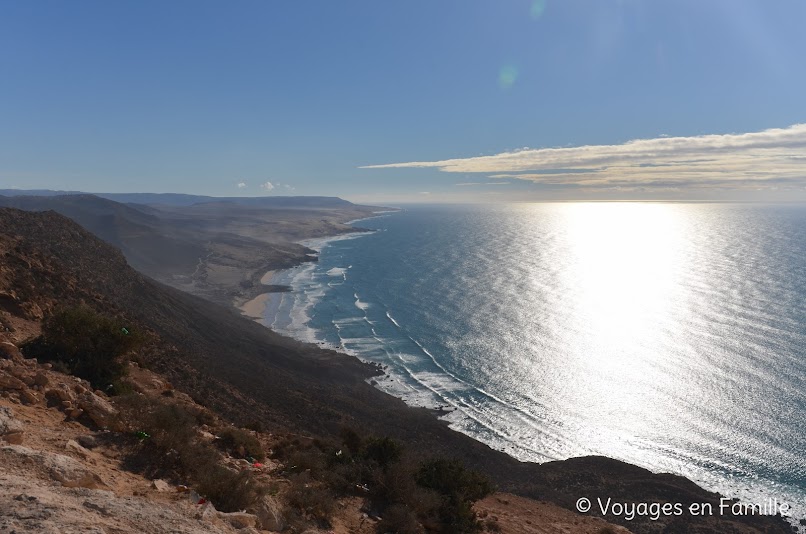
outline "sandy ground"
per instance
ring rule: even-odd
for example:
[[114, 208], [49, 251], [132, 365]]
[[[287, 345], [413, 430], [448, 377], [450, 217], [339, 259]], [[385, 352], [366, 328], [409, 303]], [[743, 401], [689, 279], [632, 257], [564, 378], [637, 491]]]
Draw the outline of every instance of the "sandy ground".
[[272, 280], [277, 271], [271, 270], [270, 270], [263, 275], [260, 280], [261, 284], [267, 285], [271, 285], [272, 284]]
[[[264, 293], [244, 303], [238, 307], [245, 316], [256, 320], [263, 325], [263, 316], [270, 294], [271, 293]], [[263, 275], [260, 279], [260, 283], [264, 285], [272, 285], [272, 280], [277, 272], [274, 270], [270, 270]]]
[[270, 296], [270, 293], [264, 293], [248, 301], [239, 307], [243, 314], [248, 317], [256, 320], [262, 324], [263, 314]]

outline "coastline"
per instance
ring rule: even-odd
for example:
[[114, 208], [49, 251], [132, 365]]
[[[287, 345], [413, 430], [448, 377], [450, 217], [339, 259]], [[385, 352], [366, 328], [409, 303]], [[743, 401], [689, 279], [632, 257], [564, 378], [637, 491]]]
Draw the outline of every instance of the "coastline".
[[[368, 378], [379, 375], [379, 369], [351, 356], [294, 340], [234, 313], [231, 309], [165, 285], [131, 269], [118, 250], [87, 233], [83, 228], [50, 211], [22, 217], [14, 211], [5, 213], [7, 227], [27, 236], [27, 246], [10, 250], [10, 256], [29, 250], [44, 268], [32, 271], [21, 270], [30, 293], [43, 304], [57, 298], [73, 304], [96, 298], [101, 290], [103, 310], [113, 316], [122, 312], [159, 335], [167, 350], [145, 352], [146, 362], [165, 373], [170, 382], [232, 421], [261, 422], [276, 431], [302, 439], [335, 438], [345, 427], [357, 429], [369, 436], [388, 436], [407, 445], [413, 454], [426, 458], [443, 457], [460, 459], [464, 464], [489, 476], [500, 489], [511, 490], [519, 495], [552, 502], [572, 511], [581, 494], [594, 500], [599, 496], [626, 502], [666, 501], [717, 502], [718, 497], [681, 476], [657, 474], [633, 465], [603, 457], [586, 457], [541, 464], [522, 462], [452, 429], [428, 410], [414, 408], [370, 385]], [[702, 519], [687, 515], [673, 520], [677, 531], [690, 524], [704, 527], [696, 532], [718, 533], [737, 522], [750, 527], [735, 532], [792, 532], [779, 518], [728, 516]], [[614, 521], [626, 525], [634, 532], [652, 532], [669, 521], [654, 522], [639, 516], [633, 521], [615, 517]], [[54, 273], [61, 273], [58, 284], [46, 284], [39, 280], [53, 280]], [[79, 279], [86, 284], [67, 283]], [[601, 515], [593, 509], [589, 515]]]
[[[573, 457], [568, 459], [542, 462], [528, 461], [527, 464], [551, 466], [566, 465], [571, 463], [589, 461], [594, 462], [590, 469], [597, 470], [602, 467], [597, 462], [614, 462], [622, 465], [617, 469], [627, 471], [638, 470], [660, 477], [673, 476], [702, 489], [704, 482], [697, 482], [682, 475], [648, 471], [643, 467], [604, 457]], [[253, 319], [276, 334], [309, 343], [290, 333], [272, 329], [271, 324], [278, 311], [275, 304], [274, 316], [267, 316], [266, 312], [273, 295], [280, 291], [272, 291], [262, 294], [239, 307], [243, 314]], [[348, 232], [326, 237], [303, 240], [298, 243], [319, 253], [330, 243], [337, 240], [357, 238], [369, 231], [358, 228], [355, 232]], [[306, 263], [301, 262], [293, 267], [268, 271], [260, 279], [261, 283], [270, 286], [281, 280], [287, 283], [289, 279], [282, 276]], [[447, 426], [449, 422], [443, 418], [450, 413], [437, 408], [421, 408], [407, 404], [408, 409], [421, 412]], [[516, 460], [518, 459], [505, 450], [493, 448], [487, 443], [459, 430], [452, 428], [451, 430], [463, 435], [485, 447], [490, 447], [497, 452]], [[333, 350], [363, 363], [371, 363], [357, 355], [337, 346], [327, 345], [318, 348]], [[367, 383], [377, 390], [398, 400], [405, 400], [379, 386], [379, 377], [366, 378]], [[379, 214], [347, 222], [347, 224], [382, 216]], [[276, 286], [284, 287], [287, 292], [290, 286]], [[316, 341], [316, 345], [324, 344]]]
[[[266, 318], [266, 312], [269, 307], [274, 307], [275, 317], [280, 303], [272, 299], [273, 295], [290, 291], [291, 287], [282, 283], [277, 283], [285, 274], [307, 263], [318, 261], [318, 255], [327, 244], [336, 240], [353, 239], [375, 231], [362, 228], [355, 228], [351, 230], [332, 235], [301, 240], [295, 243], [315, 253], [315, 256], [309, 253], [307, 258], [301, 259], [296, 264], [280, 268], [274, 267], [264, 272], [261, 276], [260, 271], [252, 278], [258, 282], [253, 288], [251, 293], [259, 292], [254, 296], [244, 301], [238, 298], [233, 300], [233, 305], [246, 317], [253, 320], [270, 329], [273, 322], [274, 316]], [[383, 216], [401, 211], [398, 209], [373, 212], [371, 216], [358, 218], [342, 223], [349, 226], [358, 222]], [[337, 351], [337, 347], [328, 347]]]

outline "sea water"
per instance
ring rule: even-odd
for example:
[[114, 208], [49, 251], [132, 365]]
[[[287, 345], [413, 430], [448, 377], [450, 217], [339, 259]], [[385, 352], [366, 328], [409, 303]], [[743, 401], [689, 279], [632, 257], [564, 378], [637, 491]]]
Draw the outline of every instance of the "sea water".
[[385, 366], [387, 373], [378, 386], [416, 406], [440, 407], [453, 428], [522, 460], [543, 461], [585, 455], [605, 455], [661, 472], [681, 474], [712, 490], [756, 504], [774, 498], [791, 505], [799, 518], [806, 514], [806, 207], [788, 205], [639, 203], [550, 203], [479, 206], [408, 206], [405, 210], [354, 223], [374, 231], [307, 243], [320, 251], [319, 260], [279, 274], [271, 283], [291, 285], [291, 292], [272, 295], [264, 319], [271, 328], [296, 338], [333, 347]]

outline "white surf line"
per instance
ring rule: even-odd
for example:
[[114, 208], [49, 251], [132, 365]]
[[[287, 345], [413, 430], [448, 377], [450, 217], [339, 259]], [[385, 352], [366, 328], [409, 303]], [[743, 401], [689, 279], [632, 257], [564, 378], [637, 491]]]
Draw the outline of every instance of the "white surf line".
[[[438, 385], [433, 386], [416, 375], [406, 363], [402, 356], [406, 353], [395, 352], [393, 355], [399, 360], [399, 364], [409, 378], [421, 387], [431, 392], [440, 400], [483, 428], [492, 436], [509, 445], [511, 449], [522, 451], [526, 454], [547, 459], [558, 459], [558, 456], [525, 447], [516, 440], [518, 435], [511, 433], [505, 433], [500, 429], [492, 425], [490, 421], [498, 418], [495, 413], [485, 411], [481, 409], [449, 391], [440, 389]], [[558, 444], [567, 443], [568, 439], [550, 432], [521, 417], [524, 423], [531, 427], [537, 436], [542, 437], [541, 441], [547, 438]], [[466, 382], [458, 379], [450, 373], [445, 373], [457, 382], [469, 386]], [[509, 407], [508, 403], [502, 402], [502, 406]], [[476, 389], [472, 385], [468, 388], [473, 391]]]
[[[496, 396], [477, 386], [459, 377], [447, 369], [437, 361], [435, 357], [418, 341], [406, 333], [402, 327], [387, 310], [386, 315], [393, 324], [401, 330], [404, 335], [413, 342], [429, 357], [433, 364], [447, 375], [459, 383], [464, 385], [471, 390], [476, 391], [496, 402], [514, 411], [521, 421], [528, 425], [535, 430], [542, 434], [548, 434], [545, 430], [545, 425], [541, 425], [541, 420], [537, 417], [522, 408]], [[467, 408], [473, 410], [479, 413], [484, 413], [480, 410], [468, 404]], [[558, 439], [556, 435], [551, 437]]]
[[[451, 372], [438, 362], [434, 356], [418, 341], [404, 332], [405, 335], [421, 349], [440, 370], [458, 382], [463, 384], [470, 389], [478, 392], [492, 400], [516, 412], [523, 422], [527, 424], [536, 430], [543, 432], [543, 425], [540, 425], [541, 420], [537, 417], [522, 408], [496, 396], [488, 392], [482, 388], [463, 379]], [[402, 329], [398, 323], [394, 320], [387, 311], [387, 315], [395, 325]]]
[[386, 314], [387, 318], [396, 326], [399, 328], [401, 328], [398, 322], [391, 316], [389, 311], [387, 309]]

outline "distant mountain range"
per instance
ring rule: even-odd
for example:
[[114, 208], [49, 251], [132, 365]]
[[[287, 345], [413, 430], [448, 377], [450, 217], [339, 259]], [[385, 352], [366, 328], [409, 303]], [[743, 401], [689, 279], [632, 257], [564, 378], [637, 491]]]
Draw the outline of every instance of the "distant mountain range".
[[273, 207], [287, 208], [296, 207], [319, 208], [342, 208], [354, 205], [350, 202], [337, 197], [315, 196], [275, 196], [253, 197], [217, 197], [172, 193], [92, 193], [76, 191], [36, 190], [7, 189], [0, 189], [0, 195], [9, 197], [28, 196], [43, 197], [73, 195], [91, 195], [121, 203], [131, 203], [151, 205], [176, 206], [191, 206], [197, 204], [225, 202], [247, 206], [272, 208]]
[[251, 296], [263, 273], [269, 270], [288, 268], [310, 259], [311, 250], [295, 242], [301, 239], [338, 234], [355, 230], [342, 223], [370, 215], [379, 208], [356, 205], [337, 197], [289, 197], [221, 198], [175, 194], [151, 194], [147, 193], [98, 195], [76, 192], [0, 190], [11, 195], [0, 196], [0, 207], [11, 207], [28, 211], [54, 211], [68, 217], [108, 243], [120, 249], [131, 266], [161, 282], [231, 305], [234, 298]]

